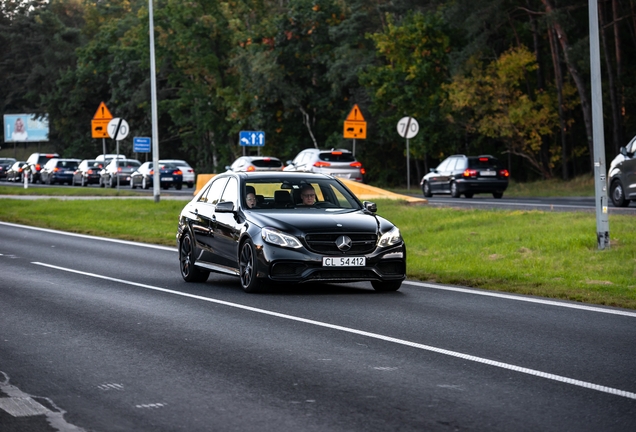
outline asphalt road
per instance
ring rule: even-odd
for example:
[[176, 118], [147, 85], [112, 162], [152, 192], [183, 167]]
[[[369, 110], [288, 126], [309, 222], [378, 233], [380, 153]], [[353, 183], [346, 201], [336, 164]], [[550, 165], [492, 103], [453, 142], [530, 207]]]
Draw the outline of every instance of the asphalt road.
[[396, 293], [375, 293], [368, 284], [278, 287], [257, 296], [243, 293], [236, 279], [212, 275], [207, 283], [185, 284], [179, 275], [176, 249], [73, 235], [0, 223], [0, 432], [11, 431], [445, 431], [636, 431], [636, 312], [409, 281]]
[[[470, 199], [464, 197], [455, 198], [445, 195], [435, 195], [427, 199], [430, 206], [467, 208], [521, 210], [560, 211], [579, 211], [596, 212], [596, 202], [594, 197], [550, 197], [544, 198], [510, 197], [505, 196], [501, 199], [494, 199], [491, 194], [478, 194]], [[181, 190], [169, 189], [160, 191], [160, 197], [171, 199], [181, 199], [185, 200], [192, 198], [194, 190], [186, 187]], [[617, 208], [610, 203], [607, 207], [609, 214], [621, 214], [636, 215], [636, 203], [632, 203], [626, 208]], [[423, 198], [421, 191], [414, 186], [408, 196]], [[145, 190], [136, 188], [136, 192], [153, 198], [153, 189]], [[65, 187], [69, 186], [35, 184], [28, 187], [32, 188]], [[0, 185], [22, 187], [22, 185], [10, 182], [2, 182]], [[131, 190], [129, 186], [122, 186], [121, 190]], [[94, 197], [77, 197], [74, 199], [89, 199]], [[90, 185], [86, 188], [100, 188], [95, 185]]]

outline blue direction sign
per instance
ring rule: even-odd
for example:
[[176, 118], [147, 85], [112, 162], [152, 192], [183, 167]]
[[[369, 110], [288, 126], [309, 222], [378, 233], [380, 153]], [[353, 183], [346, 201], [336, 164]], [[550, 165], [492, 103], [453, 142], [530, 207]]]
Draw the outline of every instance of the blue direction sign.
[[265, 133], [262, 131], [240, 131], [240, 146], [265, 146]]
[[149, 153], [151, 150], [151, 138], [147, 137], [134, 137], [133, 142], [133, 152], [138, 153]]

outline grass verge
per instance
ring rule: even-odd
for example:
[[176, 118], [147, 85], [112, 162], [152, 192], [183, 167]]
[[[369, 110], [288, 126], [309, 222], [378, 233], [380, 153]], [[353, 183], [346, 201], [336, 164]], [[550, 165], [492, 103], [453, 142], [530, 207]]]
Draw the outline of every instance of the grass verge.
[[[636, 309], [636, 232], [633, 228], [633, 217], [625, 215], [609, 215], [611, 247], [603, 251], [597, 250], [595, 213], [588, 212], [555, 212], [433, 208], [425, 205], [414, 205], [388, 200], [377, 200], [379, 214], [394, 222], [400, 228], [407, 245], [407, 270], [410, 279], [458, 285]], [[0, 199], [0, 220], [15, 223], [107, 237], [174, 246], [178, 215], [185, 202], [165, 199], [158, 203], [146, 199], [63, 200], [51, 198], [35, 200]]]

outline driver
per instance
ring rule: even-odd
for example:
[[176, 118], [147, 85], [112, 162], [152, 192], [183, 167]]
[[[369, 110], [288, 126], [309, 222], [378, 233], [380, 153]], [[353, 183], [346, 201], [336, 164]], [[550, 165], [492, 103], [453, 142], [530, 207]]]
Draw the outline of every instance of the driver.
[[301, 188], [300, 195], [302, 202], [303, 205], [313, 206], [315, 204], [316, 200], [316, 194], [314, 188], [310, 184], [306, 184]]

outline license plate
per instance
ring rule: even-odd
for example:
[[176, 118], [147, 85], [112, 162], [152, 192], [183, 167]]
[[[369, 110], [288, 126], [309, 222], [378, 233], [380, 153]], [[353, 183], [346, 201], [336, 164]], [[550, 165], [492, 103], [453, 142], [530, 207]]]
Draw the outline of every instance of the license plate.
[[496, 176], [496, 172], [494, 171], [482, 171], [479, 173], [483, 176]]
[[335, 176], [333, 177], [350, 178], [350, 174], [340, 173], [332, 173], [331, 175]]
[[339, 267], [362, 266], [366, 265], [366, 257], [323, 257], [323, 267]]
[[174, 179], [171, 177], [161, 177], [161, 179], [159, 180], [164, 181], [171, 181]]

